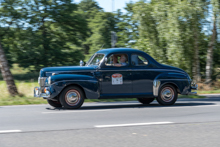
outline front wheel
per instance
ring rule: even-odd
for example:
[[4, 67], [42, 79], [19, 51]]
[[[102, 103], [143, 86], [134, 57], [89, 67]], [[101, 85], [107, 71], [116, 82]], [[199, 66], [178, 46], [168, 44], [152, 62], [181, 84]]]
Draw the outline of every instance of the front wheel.
[[159, 94], [157, 98], [158, 103], [161, 105], [172, 105], [176, 102], [178, 95], [176, 88], [175, 89], [172, 85], [166, 84], [168, 85], [164, 85], [159, 91]]
[[71, 109], [76, 109], [80, 108], [84, 101], [84, 99], [85, 97], [83, 92], [79, 87], [75, 86], [72, 86], [65, 88], [60, 95], [59, 99], [61, 103], [64, 107], [64, 108]]
[[138, 101], [143, 104], [149, 104], [154, 101], [155, 98], [137, 98]]

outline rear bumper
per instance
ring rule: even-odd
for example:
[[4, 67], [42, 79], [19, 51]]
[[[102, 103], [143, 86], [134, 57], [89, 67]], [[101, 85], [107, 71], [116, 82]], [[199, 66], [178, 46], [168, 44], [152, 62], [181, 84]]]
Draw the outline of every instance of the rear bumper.
[[190, 89], [194, 90], [198, 90], [198, 85], [196, 84], [190, 87], [192, 88]]
[[188, 95], [197, 95], [197, 92], [189, 92]]
[[198, 90], [198, 85], [197, 84], [193, 84], [192, 86], [191, 84], [190, 91], [188, 94], [189, 95], [197, 95], [197, 92], [191, 92], [191, 90]]
[[49, 98], [50, 96], [50, 92], [46, 87], [45, 93], [43, 93], [41, 88], [39, 87], [35, 87], [34, 90], [34, 97], [38, 97]]

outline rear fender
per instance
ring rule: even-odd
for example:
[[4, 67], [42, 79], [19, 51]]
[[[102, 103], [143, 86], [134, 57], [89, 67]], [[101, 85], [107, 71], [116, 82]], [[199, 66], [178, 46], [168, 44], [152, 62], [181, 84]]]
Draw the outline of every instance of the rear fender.
[[190, 82], [188, 78], [188, 75], [186, 74], [180, 73], [171, 72], [167, 73], [163, 73], [159, 75], [154, 79], [153, 86], [153, 93], [155, 97], [157, 97], [159, 93], [160, 88], [166, 84], [172, 84], [176, 86], [179, 93], [182, 94], [188, 94], [190, 91]]

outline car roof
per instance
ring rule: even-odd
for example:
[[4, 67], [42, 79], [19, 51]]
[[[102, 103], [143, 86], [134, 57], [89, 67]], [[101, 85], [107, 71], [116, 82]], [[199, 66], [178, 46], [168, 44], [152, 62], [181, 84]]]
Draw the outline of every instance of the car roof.
[[143, 53], [147, 54], [144, 52], [136, 49], [128, 48], [106, 48], [108, 49], [103, 49], [98, 51], [97, 53], [106, 53], [104, 54], [109, 53], [115, 53], [120, 52], [124, 53], [128, 52], [137, 53]]
[[145, 54], [143, 55], [147, 56], [148, 60], [150, 60], [154, 65], [158, 65], [159, 67], [160, 63], [159, 63], [149, 55], [146, 53], [142, 51], [137, 49], [127, 48], [107, 48], [109, 49], [104, 49], [100, 50], [97, 52], [96, 53], [110, 54], [113, 53], [134, 53]]

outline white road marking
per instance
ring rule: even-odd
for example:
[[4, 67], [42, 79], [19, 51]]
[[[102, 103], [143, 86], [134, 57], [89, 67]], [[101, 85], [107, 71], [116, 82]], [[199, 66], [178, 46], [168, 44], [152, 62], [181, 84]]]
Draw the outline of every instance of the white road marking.
[[167, 124], [171, 124], [175, 122], [150, 122], [148, 123], [139, 123], [125, 124], [120, 124], [106, 125], [97, 125], [93, 127], [99, 128], [114, 127], [121, 127], [130, 126], [134, 126], [149, 125], [158, 125]]
[[49, 112], [41, 112], [44, 114], [57, 113], [71, 113], [84, 112], [95, 112], [99, 111], [97, 112], [102, 111], [111, 111], [111, 109], [108, 109], [104, 110], [79, 110], [81, 111], [77, 110], [78, 111], [75, 110], [71, 111], [67, 111], [63, 110], [63, 111]]
[[10, 133], [23, 132], [21, 130], [0, 130], [0, 133]]

